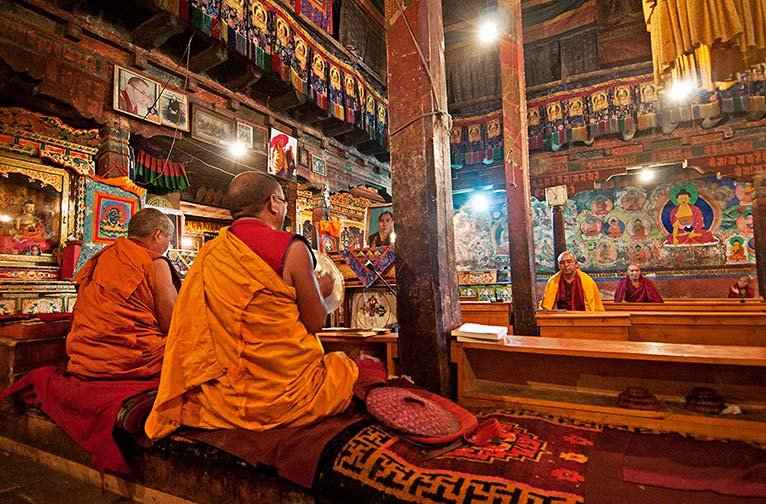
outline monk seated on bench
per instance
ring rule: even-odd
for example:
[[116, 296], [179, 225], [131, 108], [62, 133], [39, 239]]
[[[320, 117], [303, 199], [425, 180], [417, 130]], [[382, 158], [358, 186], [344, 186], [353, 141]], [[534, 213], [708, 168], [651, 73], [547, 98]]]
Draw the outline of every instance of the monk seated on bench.
[[186, 277], [171, 324], [157, 399], [146, 424], [146, 434], [153, 439], [165, 437], [182, 425], [205, 429], [243, 429], [251, 431], [264, 431], [280, 427], [300, 427], [343, 412], [350, 405], [359, 373], [358, 363], [341, 353], [325, 353], [315, 333], [323, 327], [327, 313], [323, 298], [333, 290], [334, 281], [331, 276], [314, 277], [314, 255], [303, 236], [281, 231], [287, 211], [283, 190], [275, 179], [265, 174], [246, 172], [234, 178], [228, 187], [227, 200], [234, 222], [203, 248]]
[[662, 298], [653, 283], [648, 279], [643, 276], [640, 267], [636, 264], [630, 264], [627, 270], [627, 276], [619, 281], [613, 300], [616, 302], [632, 302], [663, 303]]
[[546, 284], [544, 295], [541, 301], [541, 308], [546, 310], [557, 309], [584, 311], [605, 311], [596, 282], [588, 275], [580, 270], [579, 263], [574, 255], [569, 251], [564, 251], [559, 255], [558, 260], [560, 271], [551, 277]]
[[57, 366], [48, 366], [34, 370], [6, 390], [4, 396], [32, 385], [44, 411], [94, 457], [95, 468], [127, 473], [129, 470], [111, 436], [118, 412], [124, 401], [136, 395], [157, 388], [167, 333], [180, 282], [164, 253], [168, 249], [174, 230], [173, 222], [159, 210], [147, 208], [136, 213], [128, 223], [128, 238], [121, 238], [92, 257], [80, 270], [74, 280], [79, 287], [71, 331], [67, 337], [66, 347], [69, 360], [66, 372]]

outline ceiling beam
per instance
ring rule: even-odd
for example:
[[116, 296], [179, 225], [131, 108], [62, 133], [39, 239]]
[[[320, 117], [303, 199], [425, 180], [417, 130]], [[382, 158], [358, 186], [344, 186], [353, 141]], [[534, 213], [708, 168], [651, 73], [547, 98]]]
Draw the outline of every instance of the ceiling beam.
[[207, 48], [191, 57], [189, 61], [189, 70], [194, 73], [202, 73], [224, 62], [228, 59], [228, 52], [225, 47], [216, 42], [207, 47]]
[[181, 20], [175, 16], [166, 11], [162, 11], [149, 19], [133, 30], [130, 35], [133, 42], [142, 47], [153, 49], [160, 47], [170, 38], [183, 32], [185, 28]]

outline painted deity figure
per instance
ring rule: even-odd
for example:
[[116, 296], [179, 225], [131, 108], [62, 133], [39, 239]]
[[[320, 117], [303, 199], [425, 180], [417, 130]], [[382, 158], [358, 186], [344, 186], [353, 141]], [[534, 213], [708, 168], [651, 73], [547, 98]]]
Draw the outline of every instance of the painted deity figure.
[[704, 228], [704, 219], [703, 214], [699, 207], [692, 202], [692, 195], [683, 187], [676, 193], [676, 207], [671, 210], [670, 215], [670, 222], [673, 230], [665, 243], [669, 245], [686, 245], [701, 244], [715, 242], [715, 239], [710, 232]]

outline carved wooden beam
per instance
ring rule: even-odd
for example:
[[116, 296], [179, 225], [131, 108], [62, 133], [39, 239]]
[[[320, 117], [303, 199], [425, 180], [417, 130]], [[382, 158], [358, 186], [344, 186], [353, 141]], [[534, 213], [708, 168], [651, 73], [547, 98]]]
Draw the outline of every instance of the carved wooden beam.
[[323, 126], [323, 130], [326, 135], [337, 138], [338, 136], [346, 134], [351, 132], [355, 129], [354, 125], [346, 122], [335, 119], [331, 121], [325, 122]]
[[180, 19], [172, 15], [168, 12], [163, 11], [155, 15], [136, 28], [131, 33], [131, 38], [135, 44], [151, 49], [154, 49], [161, 46], [170, 38], [183, 32], [186, 29]]
[[192, 56], [189, 61], [189, 69], [191, 72], [198, 73], [204, 72], [224, 62], [228, 59], [228, 52], [226, 48], [220, 44], [214, 43], [204, 50], [195, 55]]
[[345, 145], [355, 145], [369, 141], [369, 135], [362, 130], [357, 128], [353, 128], [352, 131], [342, 135], [337, 136], [336, 139], [340, 142]]
[[361, 153], [367, 155], [374, 156], [385, 153], [386, 149], [380, 145], [377, 141], [369, 140], [367, 142], [361, 143], [356, 145], [357, 150]]
[[269, 101], [269, 108], [273, 111], [279, 113], [283, 113], [289, 110], [293, 109], [306, 103], [307, 99], [307, 95], [296, 92], [293, 88], [290, 91]]
[[250, 87], [260, 80], [263, 75], [262, 71], [254, 65], [248, 64], [244, 73], [229, 80], [222, 83], [228, 88], [237, 91]]

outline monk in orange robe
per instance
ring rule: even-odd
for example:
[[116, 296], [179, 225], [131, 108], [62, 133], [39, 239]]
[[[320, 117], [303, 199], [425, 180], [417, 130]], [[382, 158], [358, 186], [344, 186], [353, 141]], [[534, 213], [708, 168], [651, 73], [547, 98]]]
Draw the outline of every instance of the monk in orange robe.
[[313, 253], [303, 236], [281, 231], [287, 211], [283, 190], [273, 177], [247, 171], [235, 177], [229, 185], [227, 199], [235, 222], [203, 247], [186, 277], [173, 315], [157, 397], [145, 427], [147, 435], [153, 439], [163, 438], [182, 425], [206, 429], [227, 429], [240, 428], [257, 431], [306, 425], [345, 410], [351, 402], [359, 371], [356, 363], [341, 353], [325, 354], [316, 333], [324, 324], [327, 312], [323, 299], [333, 290], [334, 280], [328, 276], [315, 278]]
[[80, 270], [73, 281], [78, 285], [78, 298], [74, 308], [72, 329], [66, 339], [66, 348], [69, 359], [67, 370], [73, 374], [96, 379], [130, 379], [156, 377], [161, 370], [165, 340], [180, 283], [164, 253], [168, 249], [175, 227], [168, 217], [156, 209], [146, 208], [134, 214], [128, 223], [128, 238], [121, 238], [92, 257]]

